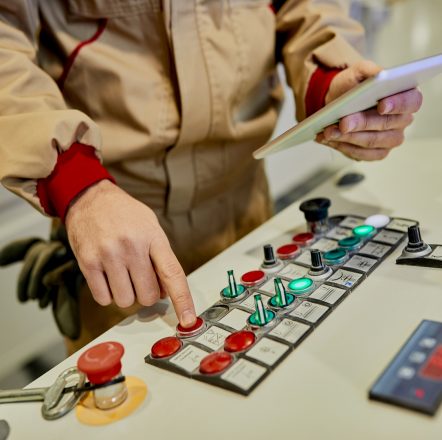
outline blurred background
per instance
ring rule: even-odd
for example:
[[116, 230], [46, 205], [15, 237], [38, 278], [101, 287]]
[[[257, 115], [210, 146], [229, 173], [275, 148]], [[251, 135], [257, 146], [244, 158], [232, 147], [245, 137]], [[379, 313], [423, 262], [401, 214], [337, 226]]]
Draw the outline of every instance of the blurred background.
[[[1, 293], [0, 303], [0, 388], [22, 387], [65, 358], [64, 344], [55, 326], [49, 309], [40, 310], [36, 302], [21, 304], [16, 301], [15, 288], [19, 265], [0, 270]], [[439, 21], [442, 16], [442, 0], [352, 0], [350, 14], [364, 25], [367, 33], [366, 56], [381, 65], [387, 67], [442, 52], [442, 28]], [[301, 197], [336, 171], [349, 163], [347, 159], [325, 147], [314, 143], [308, 143], [269, 158], [266, 163], [275, 209], [279, 210]], [[0, 246], [14, 239], [32, 236], [48, 237], [49, 221], [17, 198], [0, 187]], [[408, 138], [440, 138], [442, 144], [442, 125], [440, 121], [440, 104], [442, 100], [442, 80], [438, 78], [421, 87], [424, 97], [424, 106], [407, 132]], [[275, 132], [275, 136], [286, 130], [294, 124], [294, 105], [291, 93], [287, 90], [285, 103]], [[394, 153], [386, 160], [394, 160]], [[280, 69], [281, 78], [284, 72]]]

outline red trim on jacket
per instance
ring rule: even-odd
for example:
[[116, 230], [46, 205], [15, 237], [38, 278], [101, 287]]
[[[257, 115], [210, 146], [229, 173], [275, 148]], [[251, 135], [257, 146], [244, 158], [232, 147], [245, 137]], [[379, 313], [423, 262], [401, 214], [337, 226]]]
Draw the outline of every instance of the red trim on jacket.
[[64, 221], [69, 206], [73, 199], [83, 191], [95, 183], [101, 180], [107, 179], [115, 183], [114, 179], [102, 165], [96, 155], [93, 147], [78, 143], [74, 143], [69, 149], [58, 156], [57, 162], [53, 171], [49, 176], [43, 179], [38, 179], [37, 184], [37, 192], [40, 202], [46, 213], [52, 216], [58, 216]]
[[325, 106], [325, 99], [331, 82], [336, 75], [343, 70], [335, 68], [333, 69], [321, 65], [316, 68], [310, 79], [305, 98], [306, 112], [306, 116], [309, 116]]
[[64, 66], [63, 71], [61, 75], [57, 81], [58, 87], [59, 85], [60, 90], [63, 90], [65, 82], [74, 63], [76, 58], [79, 54], [82, 48], [92, 43], [98, 39], [104, 31], [106, 27], [107, 23], [107, 19], [98, 19], [98, 27], [96, 31], [92, 37], [84, 41], [80, 42], [69, 56]]

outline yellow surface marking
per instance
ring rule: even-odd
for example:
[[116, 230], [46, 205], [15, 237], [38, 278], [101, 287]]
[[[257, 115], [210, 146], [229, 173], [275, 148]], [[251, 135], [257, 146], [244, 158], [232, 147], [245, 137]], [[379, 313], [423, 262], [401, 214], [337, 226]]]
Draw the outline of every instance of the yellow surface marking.
[[143, 402], [147, 394], [147, 386], [143, 381], [135, 377], [128, 376], [130, 377], [126, 377], [126, 384], [128, 391], [128, 395], [125, 401], [117, 407], [111, 409], [105, 410], [98, 409], [95, 405], [92, 391], [85, 396], [76, 407], [76, 415], [78, 420], [84, 424], [96, 426], [109, 424], [125, 418], [137, 409]]

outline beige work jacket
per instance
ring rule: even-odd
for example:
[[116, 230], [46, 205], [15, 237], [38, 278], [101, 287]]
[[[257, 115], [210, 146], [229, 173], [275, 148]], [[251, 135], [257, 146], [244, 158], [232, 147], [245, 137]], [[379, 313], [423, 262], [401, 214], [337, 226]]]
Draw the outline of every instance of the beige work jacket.
[[[276, 15], [265, 0], [0, 0], [0, 180], [6, 187], [42, 210], [36, 191], [36, 181], [51, 174], [59, 154], [76, 142], [93, 146], [120, 186], [155, 210], [185, 268], [190, 270], [265, 220], [270, 213], [266, 181], [262, 164], [252, 159], [251, 152], [264, 144], [271, 134], [277, 118], [282, 92], [275, 70], [275, 54], [284, 62], [289, 82], [295, 93], [298, 120], [304, 117], [304, 98], [309, 79], [318, 62], [331, 67], [346, 67], [361, 58], [354, 48], [361, 40], [361, 27], [347, 17], [347, 2], [343, 0], [287, 0]], [[106, 27], [95, 42], [82, 46], [60, 90], [57, 84], [70, 55], [79, 44], [91, 38], [104, 21]]]

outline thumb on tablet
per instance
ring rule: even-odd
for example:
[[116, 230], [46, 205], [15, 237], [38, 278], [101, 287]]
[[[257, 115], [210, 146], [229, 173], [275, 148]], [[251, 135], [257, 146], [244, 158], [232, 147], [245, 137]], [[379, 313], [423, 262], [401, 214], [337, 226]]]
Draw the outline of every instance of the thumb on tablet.
[[362, 60], [343, 70], [334, 77], [331, 83], [324, 102], [327, 104], [340, 96], [366, 79], [375, 75], [383, 69], [373, 62], [368, 60]]

